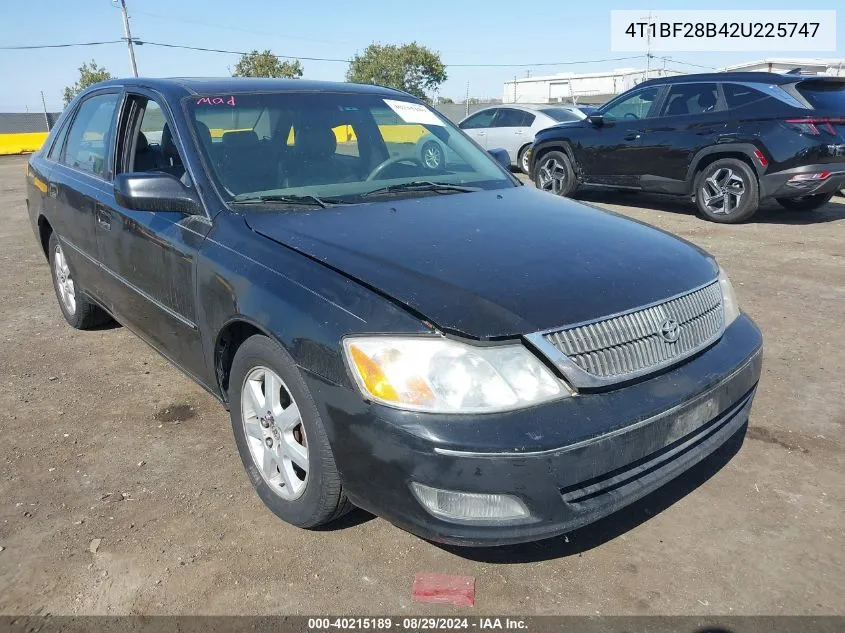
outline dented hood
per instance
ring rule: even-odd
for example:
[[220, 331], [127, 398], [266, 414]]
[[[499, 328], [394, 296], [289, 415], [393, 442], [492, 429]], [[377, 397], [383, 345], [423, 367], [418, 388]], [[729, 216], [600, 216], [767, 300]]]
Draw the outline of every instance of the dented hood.
[[509, 337], [590, 320], [628, 310], [688, 291], [716, 278], [716, 265], [706, 253], [679, 238], [635, 221], [526, 187], [472, 193], [431, 195], [412, 199], [388, 199], [356, 206], [300, 210], [246, 209], [246, 222], [255, 231], [331, 267], [402, 304], [444, 330], [480, 339]]

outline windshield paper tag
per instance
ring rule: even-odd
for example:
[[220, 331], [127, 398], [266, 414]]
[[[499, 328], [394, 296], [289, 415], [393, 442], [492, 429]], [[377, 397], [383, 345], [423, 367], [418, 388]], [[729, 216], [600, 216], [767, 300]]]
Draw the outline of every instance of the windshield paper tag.
[[389, 107], [404, 121], [408, 123], [427, 124], [444, 126], [444, 123], [430, 110], [423, 105], [409, 102], [386, 99], [383, 99], [384, 103]]

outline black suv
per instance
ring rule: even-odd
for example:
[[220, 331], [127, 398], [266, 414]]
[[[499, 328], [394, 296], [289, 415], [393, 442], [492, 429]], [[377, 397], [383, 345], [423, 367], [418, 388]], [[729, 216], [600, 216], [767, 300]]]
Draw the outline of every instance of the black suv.
[[824, 205], [838, 189], [845, 187], [845, 78], [757, 73], [712, 73], [649, 80], [609, 102], [585, 120], [557, 125], [537, 133], [530, 158], [530, 173], [537, 187], [566, 197], [582, 184], [692, 196], [703, 216], [715, 222], [734, 223], [750, 219], [763, 199], [774, 198], [787, 209], [812, 210]]

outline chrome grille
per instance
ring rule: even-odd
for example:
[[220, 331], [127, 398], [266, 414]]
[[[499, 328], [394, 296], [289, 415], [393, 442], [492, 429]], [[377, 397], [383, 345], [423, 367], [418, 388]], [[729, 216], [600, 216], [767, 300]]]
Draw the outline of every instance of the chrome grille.
[[[724, 319], [721, 289], [717, 281], [693, 292], [644, 309], [599, 321], [544, 334], [543, 338], [585, 372], [598, 378], [622, 380], [629, 374], [640, 374], [671, 364], [673, 359], [687, 356], [708, 344], [722, 332]], [[668, 318], [678, 323], [678, 338], [671, 343], [661, 335], [661, 329]]]

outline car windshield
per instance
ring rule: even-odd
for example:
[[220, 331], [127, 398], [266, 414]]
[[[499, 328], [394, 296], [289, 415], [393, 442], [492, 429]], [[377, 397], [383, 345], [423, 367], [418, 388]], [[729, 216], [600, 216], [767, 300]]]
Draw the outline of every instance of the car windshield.
[[312, 206], [371, 200], [378, 196], [408, 197], [513, 187], [515, 180], [446, 119], [427, 106], [407, 98], [364, 93], [287, 91], [283, 92], [195, 96], [187, 99], [187, 110], [212, 179], [229, 202]]

